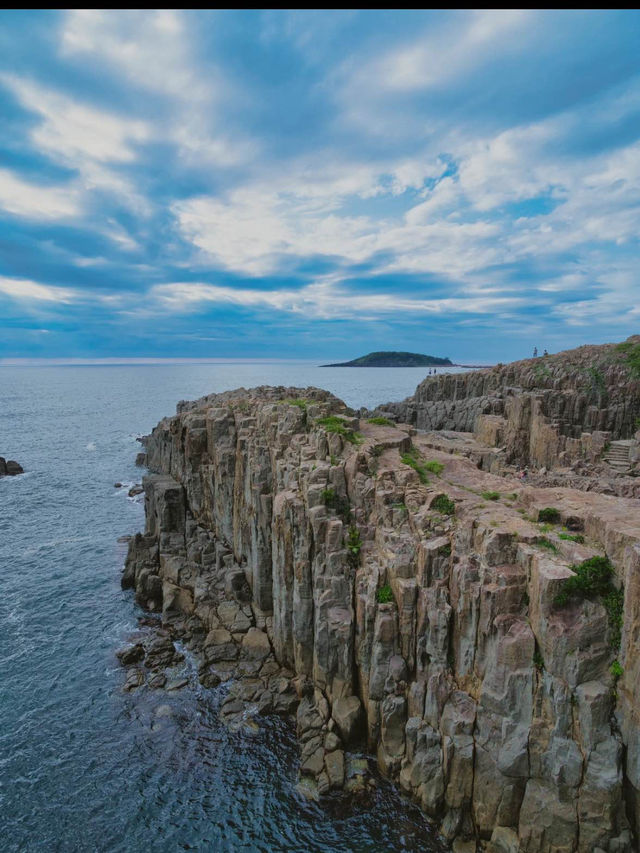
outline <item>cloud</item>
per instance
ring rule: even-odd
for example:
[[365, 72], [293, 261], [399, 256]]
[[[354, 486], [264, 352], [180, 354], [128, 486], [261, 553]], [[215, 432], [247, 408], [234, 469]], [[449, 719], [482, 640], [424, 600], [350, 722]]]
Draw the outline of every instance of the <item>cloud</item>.
[[[5, 297], [12, 312], [29, 315], [47, 308], [92, 347], [103, 329], [127, 330], [122, 339], [161, 348], [174, 332], [183, 342], [211, 337], [211, 315], [220, 319], [214, 334], [228, 342], [235, 309], [241, 309], [248, 337], [277, 349], [280, 340], [264, 340], [263, 317], [300, 335], [300, 346], [311, 346], [315, 320], [373, 324], [396, 330], [460, 328], [497, 340], [551, 327], [561, 333], [637, 325], [638, 222], [640, 218], [640, 71], [637, 49], [638, 18], [624, 13], [556, 13], [525, 11], [319, 13], [74, 10], [50, 15], [42, 27], [33, 18], [8, 18], [0, 81], [6, 118], [0, 131], [4, 159], [0, 174], [0, 204], [6, 229], [0, 247]], [[104, 332], [103, 347], [119, 346], [116, 333]]]
[[63, 55], [69, 57], [91, 57], [125, 79], [129, 85], [169, 100], [170, 106], [153, 105], [160, 113], [169, 111], [170, 121], [160, 119], [156, 127], [158, 136], [178, 146], [182, 157], [201, 163], [212, 163], [229, 166], [245, 161], [255, 153], [256, 144], [236, 134], [232, 137], [221, 129], [222, 118], [221, 101], [229, 102], [234, 96], [214, 62], [198, 63], [195, 57], [198, 34], [183, 11], [166, 10], [73, 10], [67, 13], [62, 31], [61, 45]]
[[149, 139], [149, 129], [144, 122], [90, 107], [74, 99], [24, 79], [4, 74], [1, 79], [4, 85], [12, 91], [25, 109], [38, 114], [42, 122], [31, 131], [31, 139], [36, 148], [59, 162], [82, 168], [89, 162], [100, 163], [131, 163], [136, 157], [133, 145]]
[[64, 56], [87, 55], [111, 65], [134, 85], [151, 91], [197, 102], [205, 102], [211, 99], [213, 88], [211, 78], [200, 77], [193, 67], [192, 56], [184, 15], [175, 10], [115, 10], [77, 9], [67, 12], [61, 35], [61, 45]]
[[521, 31], [530, 24], [533, 13], [525, 10], [478, 10], [458, 13], [450, 23], [434, 28], [418, 39], [386, 54], [361, 71], [360, 80], [375, 78], [377, 86], [391, 92], [403, 92], [433, 88], [444, 88], [452, 79], [467, 74], [477, 65], [492, 58], [497, 50], [504, 51], [505, 47]]
[[72, 185], [64, 186], [54, 186], [31, 183], [23, 180], [8, 170], [0, 169], [0, 208], [13, 215], [33, 220], [53, 221], [64, 220], [79, 216], [81, 211], [81, 202], [79, 193]]
[[453, 312], [482, 314], [515, 307], [523, 303], [521, 298], [486, 296], [431, 299], [412, 298], [395, 293], [369, 293], [349, 290], [331, 281], [322, 281], [297, 289], [265, 290], [228, 287], [195, 282], [178, 282], [154, 286], [148, 295], [166, 310], [190, 312], [207, 303], [257, 309], [267, 308], [283, 312], [327, 319], [351, 318], [358, 316], [360, 320], [381, 315], [398, 315], [409, 311], [420, 314], [441, 315]]
[[17, 301], [29, 301], [69, 304], [79, 299], [81, 294], [71, 289], [42, 284], [26, 279], [9, 278], [0, 276], [0, 293]]

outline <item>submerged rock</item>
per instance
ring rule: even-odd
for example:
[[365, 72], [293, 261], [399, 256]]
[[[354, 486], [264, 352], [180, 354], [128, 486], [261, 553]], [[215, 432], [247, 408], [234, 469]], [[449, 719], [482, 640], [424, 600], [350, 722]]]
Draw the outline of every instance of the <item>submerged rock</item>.
[[17, 462], [13, 460], [7, 460], [3, 457], [0, 457], [0, 477], [5, 476], [16, 476], [25, 472], [24, 471], [23, 467]]

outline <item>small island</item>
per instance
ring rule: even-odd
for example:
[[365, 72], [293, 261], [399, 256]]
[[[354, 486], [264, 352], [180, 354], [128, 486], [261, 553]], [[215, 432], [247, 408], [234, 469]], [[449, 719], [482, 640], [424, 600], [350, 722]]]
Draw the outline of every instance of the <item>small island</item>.
[[453, 364], [449, 358], [441, 358], [428, 355], [406, 352], [383, 351], [374, 352], [348, 362], [322, 365], [324, 367], [417, 367], [452, 366]]

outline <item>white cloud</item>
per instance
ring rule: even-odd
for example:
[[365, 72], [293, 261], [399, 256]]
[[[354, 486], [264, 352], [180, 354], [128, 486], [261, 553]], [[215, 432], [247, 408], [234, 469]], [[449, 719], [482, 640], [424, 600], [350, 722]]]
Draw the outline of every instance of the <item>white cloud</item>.
[[81, 298], [79, 292], [71, 289], [41, 284], [27, 279], [0, 277], [0, 293], [19, 301], [30, 301], [69, 304]]
[[62, 51], [66, 56], [85, 54], [108, 63], [128, 78], [131, 84], [156, 92], [194, 101], [203, 102], [209, 100], [213, 91], [211, 78], [198, 75], [193, 67], [189, 38], [183, 14], [175, 10], [114, 10], [78, 9], [67, 12], [61, 36]]
[[42, 120], [31, 132], [31, 139], [37, 148], [59, 162], [84, 168], [87, 162], [104, 163], [131, 163], [136, 157], [133, 145], [149, 139], [149, 130], [146, 123], [87, 106], [69, 97], [24, 79], [9, 75], [3, 75], [2, 81], [13, 93], [25, 108], [38, 114]]
[[376, 60], [362, 71], [359, 79], [375, 79], [378, 86], [394, 92], [420, 90], [447, 85], [452, 79], [470, 71], [473, 67], [495, 55], [496, 47], [504, 50], [505, 42], [529, 24], [533, 13], [525, 10], [477, 10], [458, 13], [448, 25], [430, 31], [417, 40]]
[[355, 204], [362, 208], [368, 200], [379, 199], [382, 204], [408, 191], [422, 193], [425, 181], [439, 178], [447, 168], [444, 161], [417, 156], [394, 162], [370, 163], [311, 162], [292, 164], [286, 174], [273, 175], [268, 181], [256, 181], [237, 188], [223, 197], [201, 196], [174, 203], [172, 209], [183, 237], [224, 267], [257, 276], [283, 270], [301, 258], [319, 255], [330, 257], [342, 264], [361, 264], [384, 254], [377, 271], [403, 270], [455, 274], [461, 270], [474, 269], [493, 258], [493, 248], [483, 248], [481, 260], [473, 257], [478, 241], [496, 235], [496, 224], [482, 222], [460, 223], [438, 219], [432, 222], [419, 222], [396, 215], [354, 215], [349, 212]]
[[168, 119], [156, 122], [155, 131], [157, 136], [178, 146], [182, 157], [201, 164], [231, 165], [246, 161], [256, 153], [256, 144], [244, 138], [232, 137], [222, 130], [222, 98], [228, 100], [232, 94], [230, 85], [212, 62], [200, 63], [194, 58], [198, 36], [184, 12], [173, 10], [73, 10], [67, 13], [61, 35], [62, 52], [66, 57], [85, 56], [106, 66], [125, 79], [128, 85], [143, 89], [168, 100]]
[[348, 290], [331, 280], [311, 284], [299, 289], [264, 290], [228, 287], [195, 282], [179, 282], [154, 286], [149, 293], [150, 297], [167, 310], [188, 312], [196, 310], [204, 304], [209, 303], [259, 309], [267, 308], [279, 311], [326, 319], [357, 317], [361, 319], [412, 312], [420, 314], [475, 313], [484, 314], [521, 305], [524, 300], [514, 297], [477, 296], [469, 297], [450, 297], [438, 299], [421, 299], [390, 293], [365, 293]]
[[121, 203], [143, 217], [151, 211], [148, 201], [138, 193], [131, 181], [119, 171], [119, 167], [133, 164], [138, 157], [137, 146], [150, 139], [150, 128], [145, 122], [133, 120], [125, 116], [87, 106], [68, 96], [21, 78], [5, 74], [0, 77], [1, 83], [12, 92], [24, 108], [38, 115], [41, 121], [30, 130], [30, 139], [34, 148], [54, 161], [77, 172], [72, 194], [86, 210], [91, 206], [91, 195], [94, 191], [110, 193]]
[[81, 204], [80, 195], [74, 186], [50, 186], [30, 183], [21, 179], [8, 170], [0, 169], [0, 208], [13, 215], [33, 220], [57, 221], [79, 216], [81, 211]]

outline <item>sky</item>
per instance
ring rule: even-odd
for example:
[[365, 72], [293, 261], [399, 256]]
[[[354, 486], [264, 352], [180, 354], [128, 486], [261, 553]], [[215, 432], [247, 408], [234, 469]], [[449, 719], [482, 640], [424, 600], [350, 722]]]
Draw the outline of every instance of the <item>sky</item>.
[[640, 331], [640, 12], [632, 11], [0, 11], [0, 358], [351, 358], [376, 349], [410, 350], [475, 364], [529, 357], [534, 346], [552, 352], [583, 344], [621, 340]]

